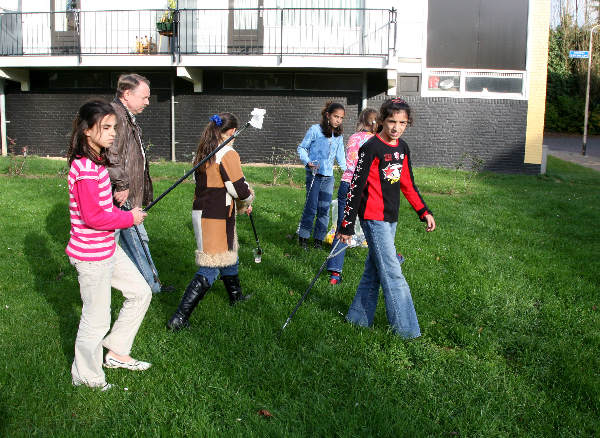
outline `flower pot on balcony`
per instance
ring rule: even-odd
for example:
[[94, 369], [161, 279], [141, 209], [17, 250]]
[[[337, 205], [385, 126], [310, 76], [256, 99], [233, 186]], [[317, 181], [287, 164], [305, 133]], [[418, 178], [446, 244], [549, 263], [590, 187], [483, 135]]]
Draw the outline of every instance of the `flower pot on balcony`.
[[157, 22], [156, 24], [156, 28], [159, 34], [161, 35], [168, 36], [172, 36], [173, 34], [173, 22]]

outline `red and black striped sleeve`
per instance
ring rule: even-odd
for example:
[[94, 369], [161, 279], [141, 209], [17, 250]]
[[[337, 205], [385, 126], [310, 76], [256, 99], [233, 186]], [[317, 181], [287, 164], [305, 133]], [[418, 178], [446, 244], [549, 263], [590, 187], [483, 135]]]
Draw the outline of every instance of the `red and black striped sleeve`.
[[407, 200], [416, 212], [420, 219], [424, 221], [424, 217], [428, 214], [432, 214], [431, 210], [428, 207], [419, 192], [417, 187], [414, 182], [414, 179], [408, 146], [406, 146], [406, 151], [402, 167], [400, 182], [401, 191]]

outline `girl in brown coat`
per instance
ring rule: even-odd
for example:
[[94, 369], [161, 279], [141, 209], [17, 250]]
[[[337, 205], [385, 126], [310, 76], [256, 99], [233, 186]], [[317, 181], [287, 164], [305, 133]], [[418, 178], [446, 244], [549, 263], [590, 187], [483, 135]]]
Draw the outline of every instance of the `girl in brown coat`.
[[[244, 177], [239, 156], [230, 142], [195, 171], [196, 184], [192, 215], [192, 219], [197, 243], [196, 262], [199, 268], [184, 294], [178, 308], [168, 322], [167, 327], [172, 330], [178, 330], [188, 326], [191, 313], [220, 274], [232, 304], [250, 297], [243, 295], [238, 275], [238, 244], [235, 223], [235, 213], [250, 213], [254, 194]], [[231, 113], [222, 113], [212, 116], [201, 137], [194, 162], [195, 165], [217, 148], [219, 144], [234, 134], [238, 126], [238, 119]]]

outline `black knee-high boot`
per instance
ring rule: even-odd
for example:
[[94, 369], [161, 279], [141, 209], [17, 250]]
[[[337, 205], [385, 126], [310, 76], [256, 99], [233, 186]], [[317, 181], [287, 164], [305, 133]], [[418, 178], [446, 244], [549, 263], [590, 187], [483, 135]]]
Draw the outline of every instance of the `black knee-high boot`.
[[195, 275], [194, 277], [187, 287], [185, 292], [177, 309], [173, 315], [167, 323], [167, 328], [174, 331], [180, 330], [189, 326], [189, 317], [201, 299], [203, 298], [210, 287], [208, 280], [203, 275]]
[[237, 301], [243, 301], [249, 299], [252, 295], [243, 295], [241, 286], [240, 281], [238, 275], [231, 276], [223, 276], [221, 277], [224, 283], [226, 289], [229, 295], [230, 305], [234, 305]]

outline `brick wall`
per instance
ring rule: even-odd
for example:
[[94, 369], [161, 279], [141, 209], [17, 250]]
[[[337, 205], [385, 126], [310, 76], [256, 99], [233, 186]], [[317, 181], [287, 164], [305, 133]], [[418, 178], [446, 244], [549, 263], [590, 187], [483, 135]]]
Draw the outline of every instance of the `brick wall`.
[[[414, 125], [404, 135], [410, 146], [415, 166], [441, 166], [453, 168], [460, 163], [467, 169], [474, 163], [481, 163], [483, 169], [504, 172], [539, 173], [540, 165], [522, 163], [524, 159], [527, 111], [527, 101], [406, 97], [413, 110]], [[314, 93], [248, 92], [212, 90], [199, 94], [193, 93], [191, 84], [177, 79], [176, 86], [176, 160], [191, 161], [199, 137], [210, 116], [218, 111], [230, 111], [238, 115], [241, 123], [246, 123], [254, 107], [264, 108], [268, 111], [261, 131], [249, 127], [235, 142], [243, 162], [271, 162], [274, 151], [277, 158], [293, 153], [310, 125], [320, 120], [320, 111], [325, 101], [331, 98], [346, 105], [345, 138], [353, 132], [360, 104], [360, 95], [327, 95]], [[112, 89], [98, 92], [57, 92], [41, 91], [21, 92], [17, 86], [6, 86], [7, 119], [11, 121], [7, 126], [8, 135], [17, 140], [19, 147], [28, 145], [30, 153], [45, 156], [65, 156], [72, 120], [80, 104], [94, 95], [112, 99]], [[169, 89], [152, 89], [151, 105], [139, 117], [145, 141], [151, 145], [150, 155], [152, 159], [171, 159], [170, 98]], [[369, 106], [378, 109], [385, 96], [379, 95], [369, 98]]]
[[[457, 99], [440, 97], [424, 98], [417, 96], [409, 96], [404, 99], [410, 104], [413, 114], [413, 126], [407, 129], [403, 137], [411, 147], [411, 157], [415, 166], [440, 166], [453, 168], [462, 164], [461, 168], [470, 169], [474, 166], [485, 170], [515, 173], [539, 173], [539, 165], [524, 164], [525, 143], [527, 112], [527, 101], [509, 100]], [[369, 100], [369, 106], [378, 108], [384, 96]]]
[[295, 151], [309, 126], [320, 121], [322, 108], [327, 100], [334, 100], [343, 104], [348, 112], [344, 124], [347, 133], [353, 133], [358, 107], [358, 99], [344, 96], [309, 95], [263, 94], [252, 93], [246, 94], [238, 93], [216, 92], [204, 95], [183, 94], [177, 96], [176, 136], [177, 140], [177, 160], [190, 160], [197, 147], [198, 138], [212, 115], [221, 111], [230, 111], [237, 115], [241, 125], [249, 120], [253, 108], [263, 108], [267, 110], [262, 130], [257, 130], [250, 127], [236, 139], [236, 149], [239, 153], [243, 162], [271, 162], [274, 154], [276, 160]]

